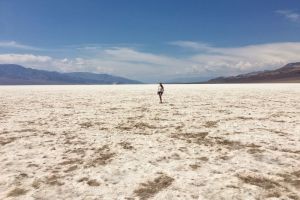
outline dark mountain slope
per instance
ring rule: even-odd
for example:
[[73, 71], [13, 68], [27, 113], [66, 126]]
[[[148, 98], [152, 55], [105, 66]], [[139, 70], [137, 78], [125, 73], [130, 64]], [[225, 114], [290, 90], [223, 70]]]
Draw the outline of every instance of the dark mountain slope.
[[296, 62], [298, 63], [291, 63], [284, 66], [278, 69], [258, 72], [254, 72], [246, 74], [242, 74], [237, 76], [225, 77], [219, 77], [208, 81], [205, 83], [284, 83], [284, 82], [288, 83], [295, 82], [300, 83], [300, 62]]
[[61, 73], [53, 71], [39, 70], [30, 68], [26, 68], [22, 66], [13, 64], [0, 64], [0, 85], [5, 85], [10, 84], [14, 85], [31, 84], [136, 84], [141, 82], [128, 79], [122, 77], [114, 76], [106, 74], [99, 74], [83, 72], [65, 73]]

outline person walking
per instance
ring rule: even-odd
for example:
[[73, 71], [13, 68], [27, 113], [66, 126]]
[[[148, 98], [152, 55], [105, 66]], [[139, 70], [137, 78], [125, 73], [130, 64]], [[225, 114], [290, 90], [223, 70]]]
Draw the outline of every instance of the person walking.
[[161, 82], [160, 84], [159, 82], [158, 90], [157, 94], [158, 94], [160, 99], [160, 103], [162, 103], [162, 96], [164, 91], [164, 87]]

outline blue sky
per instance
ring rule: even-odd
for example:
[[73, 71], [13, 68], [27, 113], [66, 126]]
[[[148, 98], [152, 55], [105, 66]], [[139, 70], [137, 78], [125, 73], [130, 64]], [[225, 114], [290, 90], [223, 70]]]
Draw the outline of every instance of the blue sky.
[[15, 63], [34, 68], [62, 71], [84, 71], [115, 74], [144, 81], [164, 81], [184, 77], [212, 77], [222, 75], [233, 75], [245, 72], [275, 68], [289, 62], [300, 61], [300, 0], [159, 0], [37, 0], [0, 0], [0, 63]]

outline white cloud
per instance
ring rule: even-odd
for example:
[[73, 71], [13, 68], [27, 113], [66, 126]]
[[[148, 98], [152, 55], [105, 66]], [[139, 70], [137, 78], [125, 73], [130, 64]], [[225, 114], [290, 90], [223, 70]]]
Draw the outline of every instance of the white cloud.
[[263, 44], [226, 48], [210, 46], [206, 44], [189, 41], [181, 41], [179, 42], [173, 42], [172, 45], [176, 45], [185, 48], [191, 48], [193, 53], [184, 57], [169, 56], [145, 52], [130, 48], [121, 47], [107, 48], [100, 51], [96, 57], [85, 59], [73, 59], [70, 69], [74, 69], [74, 66], [81, 70], [87, 70], [97, 72], [104, 72], [111, 73], [142, 79], [152, 80], [161, 79], [169, 79], [180, 74], [187, 76], [192, 76], [196, 75], [201, 76], [233, 75], [245, 72], [267, 69], [273, 69], [290, 62], [300, 61], [300, 43], [295, 42], [277, 43]]
[[20, 64], [27, 63], [40, 63], [38, 64], [46, 63], [52, 60], [52, 58], [48, 56], [38, 56], [30, 54], [0, 54], [0, 62], [3, 63], [22, 63]]
[[182, 48], [188, 48], [193, 51], [188, 55], [182, 56], [169, 56], [141, 51], [134, 48], [122, 47], [109, 47], [100, 49], [89, 56], [81, 57], [66, 57], [61, 59], [47, 56], [28, 54], [0, 54], [0, 63], [14, 63], [36, 68], [68, 72], [73, 71], [83, 71], [114, 74], [142, 80], [149, 80], [162, 81], [174, 78], [180, 76], [203, 76], [234, 75], [246, 72], [277, 68], [287, 63], [292, 62], [300, 61], [300, 42], [287, 42], [251, 45], [236, 47], [217, 47], [191, 41], [179, 41], [171, 43]]
[[[185, 59], [194, 64], [192, 68], [191, 72], [197, 73], [203, 73], [215, 75], [232, 75], [246, 71], [259, 70], [265, 67], [267, 68], [270, 67], [279, 66], [285, 62], [284, 59], [278, 59], [273, 56], [270, 61], [266, 61], [267, 57], [271, 56], [271, 52], [267, 52], [273, 49], [281, 49], [284, 45], [284, 43], [276, 44], [251, 45], [247, 46], [237, 47], [228, 47], [224, 48], [220, 47], [215, 47], [205, 43], [200, 42], [186, 41], [176, 41], [169, 44], [186, 49], [191, 49], [194, 53], [186, 57]], [[282, 54], [285, 50], [281, 52], [277, 54]], [[277, 51], [273, 52], [276, 53]]]
[[298, 22], [300, 21], [300, 14], [291, 10], [278, 10], [275, 12], [281, 15], [291, 21]]
[[241, 72], [246, 71], [258, 70], [270, 68], [278, 67], [289, 62], [300, 61], [300, 43], [294, 42], [287, 42], [285, 43], [275, 43], [265, 44], [251, 45], [239, 47], [224, 48], [208, 46], [205, 52], [202, 51], [191, 56], [187, 58], [190, 61], [195, 63], [199, 68], [203, 68], [209, 71], [217, 72], [227, 74], [232, 74]]
[[42, 49], [35, 47], [27, 45], [21, 44], [15, 41], [0, 41], [0, 48], [10, 48], [17, 49], [32, 50], [39, 51], [37, 50], [42, 50]]

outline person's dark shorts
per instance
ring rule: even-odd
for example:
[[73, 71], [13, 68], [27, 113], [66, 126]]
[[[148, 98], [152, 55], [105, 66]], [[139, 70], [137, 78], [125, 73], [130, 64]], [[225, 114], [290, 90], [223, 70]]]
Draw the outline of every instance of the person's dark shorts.
[[162, 92], [157, 92], [158, 95], [162, 95], [164, 93]]

